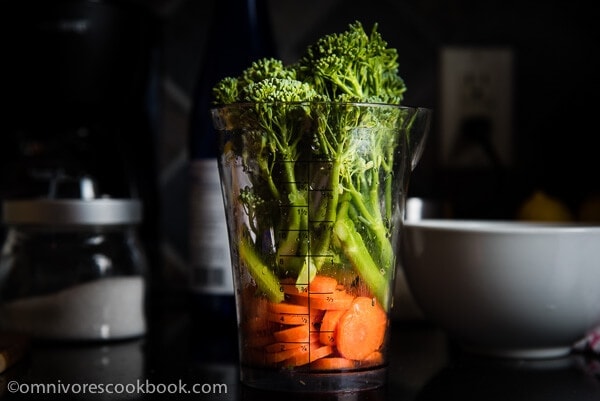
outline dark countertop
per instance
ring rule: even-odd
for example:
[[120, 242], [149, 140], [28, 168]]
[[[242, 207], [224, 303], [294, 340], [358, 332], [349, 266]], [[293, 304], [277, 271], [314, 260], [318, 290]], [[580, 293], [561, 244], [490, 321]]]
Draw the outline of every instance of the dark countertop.
[[[29, 354], [20, 362], [0, 375], [0, 398], [8, 400], [25, 399], [165, 399], [160, 390], [171, 390], [175, 399], [230, 400], [262, 400], [282, 397], [286, 400], [393, 400], [420, 401], [450, 400], [557, 401], [600, 401], [600, 378], [589, 370], [589, 362], [584, 355], [575, 354], [567, 358], [534, 361], [481, 358], [463, 353], [440, 330], [421, 320], [394, 322], [392, 328], [391, 356], [388, 387], [363, 393], [316, 395], [271, 394], [246, 388], [239, 383], [238, 378], [236, 337], [234, 330], [219, 330], [204, 318], [194, 319], [181, 303], [165, 300], [157, 303], [149, 311], [149, 332], [144, 338], [118, 342], [86, 344], [48, 344], [34, 343]], [[119, 385], [120, 394], [89, 394], [108, 384]], [[38, 384], [48, 385], [48, 389], [63, 394], [38, 396], [31, 393], [44, 390]], [[10, 381], [15, 381], [22, 393], [11, 393], [9, 386], [16, 386]], [[98, 385], [88, 388], [87, 394], [83, 395], [83, 385]], [[180, 389], [188, 390], [189, 394], [180, 393]], [[70, 391], [64, 391], [67, 386], [73, 386]]]

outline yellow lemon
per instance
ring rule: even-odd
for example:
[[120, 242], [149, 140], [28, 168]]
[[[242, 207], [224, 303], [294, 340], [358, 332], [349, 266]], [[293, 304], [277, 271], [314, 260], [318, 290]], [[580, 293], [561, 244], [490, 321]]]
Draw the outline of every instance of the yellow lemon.
[[557, 198], [548, 195], [542, 191], [538, 190], [533, 193], [530, 197], [526, 199], [517, 212], [517, 219], [525, 221], [560, 222], [572, 221], [573, 217], [571, 212], [567, 206]]

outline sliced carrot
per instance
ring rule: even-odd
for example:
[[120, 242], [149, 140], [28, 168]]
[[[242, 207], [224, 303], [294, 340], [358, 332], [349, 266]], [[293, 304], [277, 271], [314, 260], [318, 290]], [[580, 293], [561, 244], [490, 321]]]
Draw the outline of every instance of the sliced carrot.
[[337, 291], [332, 294], [325, 297], [315, 297], [309, 299], [309, 304], [311, 308], [314, 308], [326, 310], [347, 310], [351, 305], [355, 297], [349, 294], [344, 291]]
[[285, 295], [284, 301], [276, 303], [253, 299], [248, 307], [251, 316], [240, 327], [244, 333], [244, 354], [249, 363], [271, 366], [286, 366], [291, 367], [311, 364], [311, 369], [324, 370], [342, 370], [383, 363], [381, 350], [388, 324], [387, 314], [374, 298], [351, 294], [334, 278], [318, 274], [305, 291], [299, 291], [294, 280], [288, 279], [282, 281], [282, 291]]
[[336, 279], [331, 277], [320, 275], [316, 275], [313, 279], [307, 286], [307, 290], [309, 294], [317, 294], [321, 293], [324, 294], [328, 294], [336, 290], [338, 283]]
[[333, 353], [333, 347], [329, 346], [330, 345], [321, 346], [317, 344], [311, 344], [308, 350], [304, 350], [304, 352], [298, 354], [286, 359], [283, 363], [284, 366], [292, 367], [305, 365], [327, 356]]
[[308, 314], [309, 312], [308, 307], [300, 305], [284, 302], [275, 303], [270, 301], [267, 305], [267, 309], [269, 312], [276, 313], [299, 314]]
[[366, 357], [360, 361], [359, 362], [360, 366], [362, 367], [367, 366], [378, 365], [383, 363], [383, 354], [379, 351], [374, 351]]
[[310, 323], [314, 328], [316, 324], [320, 323], [323, 316], [324, 311], [317, 309], [310, 309], [306, 307], [302, 307], [308, 312], [298, 314], [294, 313], [282, 313], [268, 312], [266, 319], [268, 321], [285, 325], [301, 325]]
[[313, 361], [309, 367], [316, 370], [337, 370], [350, 369], [355, 367], [355, 361], [351, 360], [341, 357], [326, 357]]
[[296, 358], [309, 353], [310, 349], [310, 343], [303, 343], [298, 347], [294, 348], [276, 352], [268, 353], [265, 356], [265, 361], [269, 364], [275, 364], [287, 360], [291, 358]]
[[280, 291], [284, 293], [284, 295], [291, 294], [296, 294], [300, 292], [297, 287], [296, 285], [296, 281], [292, 279], [286, 278], [287, 279], [282, 279], [280, 282]]
[[267, 320], [272, 321], [270, 322], [275, 322], [286, 325], [301, 325], [308, 324], [310, 317], [308, 313], [304, 314], [295, 314], [279, 313], [275, 313], [269, 312], [267, 315]]
[[309, 341], [310, 337], [311, 327], [309, 324], [304, 324], [306, 325], [295, 326], [285, 329], [273, 332], [273, 335], [276, 341], [283, 342], [305, 342]]
[[345, 312], [345, 310], [335, 310], [327, 310], [324, 315], [321, 323], [320, 330], [320, 340], [322, 344], [327, 345], [335, 345], [335, 330], [337, 325], [340, 318]]
[[383, 343], [386, 331], [388, 325], [387, 314], [374, 298], [364, 297], [356, 297], [349, 308], [340, 318], [336, 330], [336, 347], [341, 356], [348, 359], [361, 360], [365, 358], [375, 351], [379, 350]]
[[312, 329], [312, 330], [317, 331], [319, 330], [325, 313], [325, 310], [320, 309], [316, 308], [311, 308], [310, 311], [310, 322]]
[[301, 293], [310, 294], [327, 294], [335, 291], [338, 284], [337, 280], [332, 277], [321, 275], [316, 275], [310, 283], [296, 283], [295, 281], [287, 280], [282, 281], [281, 286], [283, 290], [284, 294], [297, 294]]
[[286, 351], [298, 348], [303, 344], [306, 344], [303, 342], [276, 342], [267, 345], [266, 344], [264, 348], [267, 353], [273, 353]]
[[286, 294], [286, 299], [288, 302], [309, 307], [315, 309], [329, 310], [332, 309], [348, 309], [352, 303], [352, 302], [355, 297], [349, 294], [344, 290], [334, 290], [333, 292], [326, 294], [318, 293], [320, 294], [309, 295], [305, 293], [291, 294]]
[[279, 352], [297, 348], [301, 347], [304, 344], [310, 343], [314, 343], [319, 341], [319, 334], [315, 332], [310, 334], [308, 342], [276, 342], [265, 345], [264, 350], [267, 352]]

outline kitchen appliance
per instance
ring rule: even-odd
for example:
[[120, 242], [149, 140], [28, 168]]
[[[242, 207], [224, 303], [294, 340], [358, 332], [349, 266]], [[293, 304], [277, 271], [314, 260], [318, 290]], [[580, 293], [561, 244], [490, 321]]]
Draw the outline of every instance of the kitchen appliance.
[[[90, 175], [98, 187], [99, 195], [117, 198], [139, 198], [145, 206], [140, 235], [147, 246], [155, 242], [157, 215], [154, 162], [153, 107], [157, 99], [151, 82], [157, 68], [154, 62], [157, 22], [150, 12], [140, 5], [129, 1], [93, 0], [74, 0], [46, 1], [35, 0], [26, 2], [5, 2], [0, 20], [0, 44], [3, 52], [0, 76], [2, 81], [3, 115], [0, 139], [0, 200], [46, 197], [50, 182], [58, 177], [77, 178]], [[149, 250], [158, 248], [150, 245]]]

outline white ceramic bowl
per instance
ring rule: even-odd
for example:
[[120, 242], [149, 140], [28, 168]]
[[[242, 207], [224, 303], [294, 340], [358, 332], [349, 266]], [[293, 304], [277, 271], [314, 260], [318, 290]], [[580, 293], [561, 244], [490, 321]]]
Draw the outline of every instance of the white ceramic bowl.
[[558, 357], [569, 353], [573, 344], [584, 337], [588, 331], [600, 324], [600, 226], [487, 221], [431, 220], [405, 222], [402, 246], [402, 263], [408, 285], [417, 303], [426, 317], [442, 328], [465, 349], [478, 353], [506, 357], [529, 358]]

